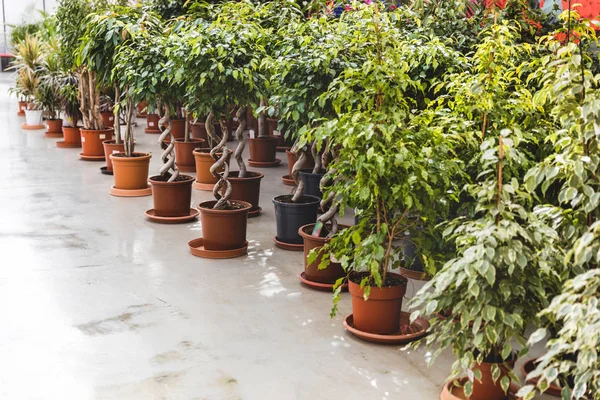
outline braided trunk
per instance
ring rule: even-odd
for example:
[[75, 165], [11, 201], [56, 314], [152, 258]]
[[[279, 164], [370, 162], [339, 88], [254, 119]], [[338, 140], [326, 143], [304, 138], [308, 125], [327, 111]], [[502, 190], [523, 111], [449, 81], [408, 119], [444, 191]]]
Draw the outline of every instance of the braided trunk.
[[[327, 196], [322, 199], [320, 203], [321, 210], [328, 210], [317, 219], [324, 224], [330, 223], [329, 231], [327, 237], [331, 237], [338, 232], [338, 223], [335, 217], [339, 210], [339, 202], [335, 201], [336, 193], [332, 191], [330, 191]], [[321, 192], [325, 193], [326, 188], [330, 186], [336, 178], [337, 173], [337, 169], [330, 169], [323, 176], [320, 181], [320, 186]], [[329, 143], [328, 141], [320, 160], [322, 165], [326, 167], [330, 160], [330, 154], [333, 159], [337, 157], [333, 150], [329, 152]]]
[[292, 177], [295, 181], [296, 185], [292, 193], [292, 202], [296, 202], [303, 196], [304, 192], [304, 183], [299, 177], [299, 172], [303, 167], [306, 161], [307, 157], [305, 149], [303, 148], [297, 149], [297, 142], [290, 151], [294, 152], [297, 156], [297, 160], [292, 169]]
[[[161, 155], [161, 160], [163, 161], [163, 165], [160, 169], [160, 175], [169, 175], [168, 182], [173, 182], [179, 177], [179, 171], [175, 165], [174, 142], [174, 138], [171, 134], [170, 109], [168, 105], [158, 105], [158, 110], [160, 117], [158, 124], [162, 132], [158, 140], [163, 151]], [[165, 141], [169, 137], [171, 142], [167, 143]]]
[[234, 157], [239, 167], [239, 171], [238, 178], [245, 178], [247, 175], [247, 169], [244, 161], [242, 155], [243, 151], [245, 147], [244, 134], [246, 127], [246, 106], [242, 106], [237, 109], [236, 115], [239, 125], [235, 133], [238, 144], [236, 148], [234, 153]]
[[[214, 148], [210, 152], [211, 157], [216, 161], [211, 167], [210, 171], [213, 176], [219, 180], [215, 185], [213, 191], [213, 196], [217, 199], [217, 203], [213, 207], [213, 209], [225, 209], [231, 194], [232, 189], [231, 184], [228, 180], [229, 172], [229, 160], [231, 155], [226, 146], [228, 140], [229, 132], [227, 128], [227, 120], [221, 120], [220, 123], [223, 134], [222, 138]], [[211, 109], [206, 121], [206, 129], [210, 139], [217, 142], [219, 138], [215, 135], [213, 123], [214, 119], [214, 113]], [[219, 159], [217, 153], [221, 150], [222, 154]], [[220, 169], [223, 169], [223, 173], [219, 174]]]

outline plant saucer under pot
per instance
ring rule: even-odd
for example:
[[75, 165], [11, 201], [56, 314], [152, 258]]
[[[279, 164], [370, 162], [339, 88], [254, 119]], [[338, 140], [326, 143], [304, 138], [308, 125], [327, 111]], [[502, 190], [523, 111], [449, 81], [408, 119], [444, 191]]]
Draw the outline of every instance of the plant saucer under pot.
[[151, 221], [161, 223], [170, 224], [187, 222], [195, 220], [199, 214], [198, 210], [190, 207], [191, 199], [192, 185], [194, 181], [194, 177], [187, 175], [179, 175], [174, 181], [169, 182], [169, 176], [165, 175], [151, 176], [149, 180], [152, 186], [152, 192], [154, 204], [154, 208], [147, 210], [145, 214]]
[[247, 254], [248, 243], [246, 237], [248, 212], [252, 208], [251, 204], [243, 201], [235, 200], [230, 200], [226, 208], [218, 210], [212, 209], [218, 201], [212, 200], [200, 203], [198, 209], [201, 215], [202, 229], [203, 237], [193, 240], [188, 243], [191, 253], [196, 256], [204, 258], [218, 259], [238, 257]]
[[276, 245], [284, 250], [303, 251], [303, 239], [298, 232], [302, 226], [315, 223], [317, 218], [317, 213], [320, 201], [320, 199], [314, 196], [306, 195], [301, 196], [296, 202], [292, 201], [292, 195], [283, 195], [273, 198], [276, 219], [277, 235], [274, 239]]

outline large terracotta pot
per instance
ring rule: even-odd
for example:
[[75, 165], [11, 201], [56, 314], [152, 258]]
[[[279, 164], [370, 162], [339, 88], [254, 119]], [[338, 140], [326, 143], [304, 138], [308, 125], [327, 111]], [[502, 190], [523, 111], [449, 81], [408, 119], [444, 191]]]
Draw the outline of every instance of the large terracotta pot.
[[146, 118], [147, 120], [147, 128], [145, 129], [145, 133], [161, 133], [158, 122], [159, 122], [160, 118], [158, 114], [147, 114]]
[[79, 127], [73, 127], [63, 126], [62, 128], [64, 140], [64, 143], [69, 145], [72, 147], [81, 147], [81, 135]]
[[63, 135], [62, 130], [62, 126], [63, 120], [61, 119], [49, 119], [45, 121], [47, 125], [47, 130], [45, 134], [48, 137], [62, 137]]
[[[105, 156], [107, 164], [107, 170], [112, 172], [112, 160], [109, 156], [116, 153], [125, 153], [125, 146], [123, 142], [118, 144], [113, 140], [108, 140], [103, 142]], [[132, 144], [132, 153], [133, 151], [134, 144]]]
[[184, 119], [174, 119], [170, 121], [171, 127], [171, 135], [172, 135], [174, 139], [184, 139], [185, 135], [185, 126], [186, 120]]
[[[196, 178], [196, 182], [202, 184], [210, 184], [214, 185], [219, 180], [210, 173], [210, 168], [215, 162], [210, 155], [210, 150], [206, 149], [195, 149], [193, 152], [195, 158], [196, 170], [197, 177]], [[220, 159], [222, 153], [217, 153], [217, 155]], [[217, 171], [222, 172], [223, 170]], [[232, 151], [228, 149], [228, 151]]]
[[196, 172], [195, 159], [193, 152], [196, 149], [204, 148], [204, 143], [205, 143], [203, 139], [190, 139], [187, 143], [182, 139], [175, 139], [175, 148], [176, 164], [180, 171], [187, 172]]
[[248, 138], [250, 156], [250, 160], [257, 162], [271, 162], [275, 161], [276, 155], [276, 150], [278, 139], [274, 136], [268, 136], [264, 137]]
[[27, 104], [29, 104], [25, 101], [19, 101], [18, 104], [18, 111], [17, 115], [20, 116], [25, 116], [25, 111], [27, 108]]
[[159, 217], [178, 217], [190, 215], [192, 185], [195, 179], [191, 176], [185, 175], [180, 175], [175, 182], [167, 182], [161, 175], [150, 177], [149, 180], [152, 186], [152, 192], [154, 203], [154, 207], [155, 215]]
[[399, 332], [402, 300], [407, 288], [407, 279], [399, 275], [392, 272], [387, 275], [399, 284], [395, 286], [385, 287], [379, 288], [373, 285], [368, 300], [364, 301], [364, 291], [360, 287], [360, 281], [363, 276], [360, 274], [351, 275], [349, 281], [349, 290], [352, 296], [352, 306], [354, 326], [357, 330], [375, 334], [394, 334]]
[[246, 245], [246, 233], [248, 212], [252, 208], [251, 204], [238, 200], [230, 202], [241, 208], [233, 210], [215, 210], [211, 208], [217, 203], [213, 200], [200, 203], [198, 208], [201, 215], [202, 229], [205, 250], [232, 250], [241, 248]]
[[148, 174], [151, 155], [146, 153], [133, 153], [131, 157], [124, 157], [124, 153], [116, 153], [110, 155], [113, 166], [115, 188], [121, 190], [136, 190], [148, 188]]
[[103, 141], [112, 139], [113, 129], [95, 130], [91, 130], [80, 128], [82, 148], [82, 154], [85, 156], [96, 156], [94, 157], [104, 156], [104, 152]]
[[259, 211], [260, 185], [261, 181], [264, 176], [262, 173], [247, 171], [247, 176], [243, 178], [238, 178], [239, 171], [232, 171], [229, 175], [228, 179], [232, 186], [231, 200], [240, 200], [251, 204], [252, 208], [248, 212], [253, 213]]
[[104, 124], [106, 128], [113, 128], [114, 126], [114, 121], [115, 117], [113, 112], [111, 111], [109, 112], [101, 112], [101, 114]]
[[[322, 255], [319, 254], [315, 260], [311, 263], [308, 263], [308, 256], [311, 250], [318, 249], [322, 247], [332, 239], [329, 238], [312, 236], [312, 232], [314, 228], [315, 224], [310, 224], [302, 226], [298, 231], [298, 234], [304, 239], [304, 267], [306, 279], [310, 281], [329, 284], [335, 283], [338, 279], [346, 276], [346, 273], [343, 269], [340, 263], [331, 261], [326, 269], [319, 269], [318, 267], [322, 260]], [[341, 229], [348, 228], [344, 224], [338, 227]]]
[[[293, 166], [297, 160], [296, 154], [286, 149], [286, 153], [288, 162], [288, 170], [290, 178], [292, 174], [292, 170]], [[308, 153], [307, 151], [307, 157], [304, 164], [303, 169], [310, 169], [314, 168], [315, 164], [314, 159], [309, 151]]]

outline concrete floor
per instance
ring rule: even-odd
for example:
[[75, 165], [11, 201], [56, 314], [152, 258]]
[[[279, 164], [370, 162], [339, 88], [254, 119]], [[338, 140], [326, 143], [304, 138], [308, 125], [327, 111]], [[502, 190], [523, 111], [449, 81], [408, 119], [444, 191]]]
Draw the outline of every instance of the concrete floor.
[[[26, 131], [19, 129], [25, 118], [17, 116], [16, 98], [6, 95], [13, 78], [9, 73], [0, 75], [0, 142], [0, 335], [0, 399], [314, 399], [437, 399], [453, 358], [446, 352], [430, 369], [426, 365], [427, 351], [403, 351], [400, 346], [383, 346], [364, 343], [344, 331], [341, 318], [350, 313], [349, 294], [342, 299], [338, 316], [330, 320], [331, 295], [302, 287], [297, 278], [302, 269], [302, 253], [283, 251], [274, 246], [275, 222], [271, 198], [290, 191], [280, 180], [287, 171], [285, 160], [279, 168], [259, 170], [265, 174], [261, 190], [262, 216], [248, 221], [249, 256], [219, 261], [196, 258], [189, 253], [187, 241], [201, 236], [201, 224], [161, 225], [146, 221], [143, 211], [153, 207], [152, 198], [116, 198], [108, 194], [113, 179], [98, 172], [103, 163], [79, 161], [79, 149], [57, 149], [54, 139], [46, 139], [42, 131]], [[145, 120], [138, 119], [136, 150], [154, 153], [149, 173], [156, 174], [160, 163], [157, 135], [143, 134]], [[193, 204], [211, 198], [211, 192], [193, 191]], [[409, 295], [416, 289], [409, 284]]]

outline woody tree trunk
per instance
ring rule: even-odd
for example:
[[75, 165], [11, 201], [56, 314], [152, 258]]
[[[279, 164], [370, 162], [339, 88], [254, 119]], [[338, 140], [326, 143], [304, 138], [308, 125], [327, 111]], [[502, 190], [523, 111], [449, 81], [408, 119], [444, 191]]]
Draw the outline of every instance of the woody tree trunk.
[[239, 125], [235, 133], [238, 144], [236, 148], [234, 153], [234, 157], [239, 167], [239, 171], [238, 178], [245, 178], [247, 175], [247, 169], [244, 161], [242, 155], [243, 151], [245, 147], [244, 136], [244, 132], [246, 128], [246, 106], [240, 106], [236, 113], [236, 118], [238, 119]]
[[[161, 160], [163, 161], [163, 165], [160, 169], [160, 174], [164, 176], [168, 176], [168, 182], [173, 182], [179, 177], [179, 171], [175, 164], [174, 143], [174, 139], [171, 133], [170, 112], [170, 107], [166, 104], [159, 104], [158, 109], [160, 117], [158, 124], [162, 132], [159, 138], [160, 145], [163, 152], [161, 155]], [[169, 144], [166, 142], [166, 138], [170, 138]]]
[[[228, 181], [229, 173], [229, 160], [231, 155], [226, 146], [228, 140], [229, 134], [227, 127], [227, 119], [220, 120], [220, 123], [223, 134], [220, 140], [220, 142], [214, 131], [214, 112], [211, 110], [206, 120], [206, 128], [209, 138], [214, 142], [219, 142], [216, 146], [210, 150], [210, 154], [215, 162], [210, 169], [211, 174], [218, 180], [213, 189], [213, 196], [217, 199], [217, 203], [213, 207], [213, 209], [223, 209], [226, 207], [232, 191], [231, 183]], [[222, 151], [220, 158], [217, 154]], [[218, 171], [224, 170], [221, 174]]]

